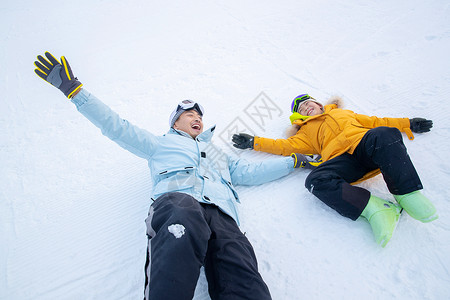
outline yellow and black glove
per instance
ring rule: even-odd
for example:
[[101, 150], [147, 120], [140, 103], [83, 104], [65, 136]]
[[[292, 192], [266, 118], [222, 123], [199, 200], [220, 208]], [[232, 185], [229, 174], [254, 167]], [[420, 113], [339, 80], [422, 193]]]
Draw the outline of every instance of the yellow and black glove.
[[319, 166], [322, 162], [321, 156], [317, 156], [319, 157], [315, 158], [311, 155], [305, 155], [298, 153], [292, 153], [291, 156], [294, 160], [294, 168], [314, 169]]
[[70, 99], [76, 91], [82, 87], [82, 83], [73, 75], [72, 71], [68, 62], [64, 56], [61, 57], [61, 63], [49, 52], [45, 52], [46, 59], [40, 55], [37, 56], [38, 61], [34, 63], [37, 68], [35, 69], [35, 73], [43, 79], [59, 89]]

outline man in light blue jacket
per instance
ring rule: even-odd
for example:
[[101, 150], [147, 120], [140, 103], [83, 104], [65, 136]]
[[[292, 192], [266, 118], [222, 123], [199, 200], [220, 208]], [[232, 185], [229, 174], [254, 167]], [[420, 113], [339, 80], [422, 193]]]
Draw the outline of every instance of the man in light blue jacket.
[[145, 299], [192, 299], [201, 267], [204, 266], [211, 299], [252, 299], [256, 300], [271, 299], [269, 291], [258, 271], [256, 258], [252, 246], [238, 227], [239, 221], [236, 204], [240, 200], [233, 185], [257, 185], [283, 177], [295, 169], [292, 157], [282, 157], [254, 163], [232, 158], [213, 145], [211, 141], [215, 127], [203, 131], [202, 118], [204, 111], [201, 105], [190, 100], [181, 101], [169, 119], [170, 131], [162, 136], [156, 136], [129, 123], [94, 96], [82, 88], [82, 84], [75, 78], [65, 57], [61, 57], [61, 63], [47, 51], [45, 57], [38, 55], [36, 74], [62, 91], [76, 106], [81, 113], [101, 130], [103, 134], [127, 150], [148, 161], [153, 183], [153, 200], [146, 223], [149, 242], [146, 275]]

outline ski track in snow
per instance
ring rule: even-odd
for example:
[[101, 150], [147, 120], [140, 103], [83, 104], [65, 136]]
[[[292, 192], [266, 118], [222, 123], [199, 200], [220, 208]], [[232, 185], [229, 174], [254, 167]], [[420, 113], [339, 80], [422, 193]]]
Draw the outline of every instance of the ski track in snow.
[[[274, 138], [282, 138], [287, 127], [291, 98], [306, 91], [323, 102], [334, 93], [343, 97], [345, 107], [359, 113], [384, 117], [425, 117], [434, 121], [431, 133], [417, 134], [414, 141], [403, 139], [425, 187], [424, 192], [438, 208], [440, 219], [429, 224], [423, 224], [403, 214], [392, 239], [384, 250], [376, 245], [369, 224], [362, 220], [352, 221], [342, 217], [319, 201], [303, 187], [308, 171], [300, 170], [276, 182], [254, 187], [237, 187], [241, 200], [241, 229], [251, 241], [258, 259], [260, 271], [270, 289], [274, 300], [297, 299], [450, 299], [450, 213], [449, 202], [450, 162], [447, 158], [450, 147], [450, 120], [447, 108], [450, 95], [450, 39], [449, 2], [442, 0], [361, 3], [357, 1], [284, 1], [210, 2], [198, 1], [172, 2], [79, 0], [75, 10], [72, 2], [53, 1], [42, 3], [23, 0], [0, 4], [0, 111], [0, 240], [0, 300], [33, 299], [142, 299], [146, 249], [145, 220], [150, 203], [151, 179], [146, 162], [128, 153], [107, 139], [68, 102], [60, 92], [37, 77], [32, 64], [36, 56], [50, 50], [57, 57], [65, 54], [76, 75], [87, 88], [129, 121], [158, 135], [166, 133], [169, 114], [179, 100], [191, 97], [205, 106], [205, 128], [217, 123], [215, 142], [226, 151], [252, 161], [268, 159], [273, 155], [232, 149], [229, 142], [220, 139], [220, 134], [239, 116], [256, 134]], [[262, 91], [283, 111], [261, 127], [249, 119], [245, 111]], [[394, 200], [379, 176], [360, 184], [379, 197]], [[202, 269], [194, 300], [209, 300], [205, 275]]]

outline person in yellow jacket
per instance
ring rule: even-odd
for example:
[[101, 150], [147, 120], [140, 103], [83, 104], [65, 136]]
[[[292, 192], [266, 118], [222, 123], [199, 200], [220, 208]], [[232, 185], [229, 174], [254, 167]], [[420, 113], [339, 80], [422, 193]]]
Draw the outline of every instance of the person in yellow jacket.
[[[319, 199], [345, 217], [355, 220], [361, 216], [367, 219], [370, 224], [378, 244], [384, 248], [393, 235], [402, 208], [412, 217], [423, 222], [430, 222], [438, 218], [435, 207], [420, 191], [423, 186], [404, 145], [401, 132], [405, 132], [410, 140], [415, 139], [412, 132], [421, 133], [430, 131], [433, 121], [422, 118], [381, 118], [359, 114], [340, 108], [340, 99], [336, 97], [332, 103], [324, 106], [306, 93], [293, 99], [291, 109], [293, 113], [290, 118], [295, 133], [287, 139], [271, 139], [241, 133], [233, 135], [233, 146], [242, 149], [248, 148], [269, 153], [294, 157], [297, 167], [309, 167], [313, 169], [305, 181], [306, 188]], [[372, 195], [369, 191], [354, 184], [373, 176], [380, 172], [397, 203], [384, 200]], [[323, 163], [312, 162], [305, 154], [320, 155]]]

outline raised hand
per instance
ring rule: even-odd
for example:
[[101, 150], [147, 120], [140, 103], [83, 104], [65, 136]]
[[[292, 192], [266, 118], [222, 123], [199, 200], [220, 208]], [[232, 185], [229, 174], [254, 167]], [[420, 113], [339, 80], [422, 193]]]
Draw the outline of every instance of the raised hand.
[[40, 55], [37, 56], [38, 61], [34, 63], [37, 68], [35, 69], [35, 73], [40, 77], [51, 84], [59, 89], [64, 93], [66, 97], [71, 98], [75, 92], [79, 90], [83, 86], [73, 74], [68, 62], [64, 56], [61, 57], [61, 63], [49, 52], [45, 52], [46, 59]]

